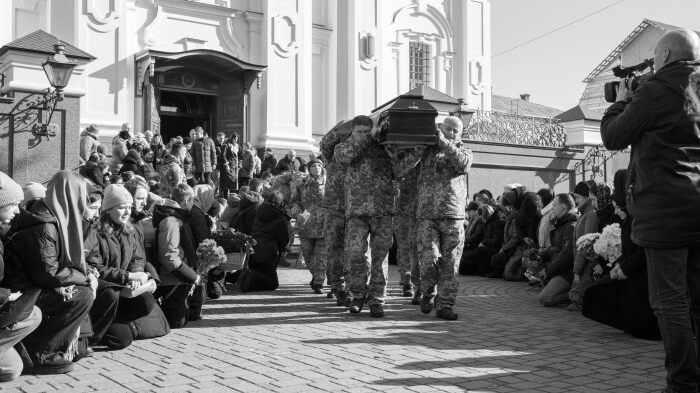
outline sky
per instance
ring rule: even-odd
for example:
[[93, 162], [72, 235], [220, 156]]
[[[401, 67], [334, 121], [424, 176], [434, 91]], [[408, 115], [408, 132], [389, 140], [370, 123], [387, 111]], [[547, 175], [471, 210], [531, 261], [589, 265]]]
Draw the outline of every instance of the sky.
[[[585, 19], [521, 47], [492, 58], [492, 82], [493, 94], [517, 98], [521, 93], [530, 93], [530, 101], [566, 111], [577, 105], [585, 86], [583, 79], [609, 54], [646, 18], [668, 24], [700, 31], [700, 0], [624, 0], [623, 2]], [[553, 30], [619, 1], [612, 0], [491, 0], [492, 56]]]

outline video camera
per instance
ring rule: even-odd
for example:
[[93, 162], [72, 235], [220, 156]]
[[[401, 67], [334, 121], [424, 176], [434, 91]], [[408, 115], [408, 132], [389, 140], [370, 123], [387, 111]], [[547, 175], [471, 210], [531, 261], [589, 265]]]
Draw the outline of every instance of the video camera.
[[[612, 69], [614, 75], [620, 78], [624, 78], [626, 86], [633, 92], [643, 83], [647, 81], [654, 73], [654, 59], [650, 58], [645, 60], [639, 64], [628, 67], [617, 66]], [[614, 82], [608, 82], [604, 84], [605, 100], [608, 102], [612, 103], [616, 102], [617, 96], [617, 88], [621, 81], [616, 81]], [[643, 74], [639, 74], [647, 68], [650, 68], [650, 72]]]

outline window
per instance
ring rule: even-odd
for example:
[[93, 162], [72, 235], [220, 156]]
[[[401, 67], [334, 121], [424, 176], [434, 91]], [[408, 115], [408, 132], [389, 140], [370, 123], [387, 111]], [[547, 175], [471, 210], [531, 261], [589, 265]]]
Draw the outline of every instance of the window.
[[429, 85], [430, 67], [430, 45], [414, 42], [409, 42], [409, 63], [410, 69], [409, 74], [410, 82], [409, 80], [410, 90], [420, 85]]

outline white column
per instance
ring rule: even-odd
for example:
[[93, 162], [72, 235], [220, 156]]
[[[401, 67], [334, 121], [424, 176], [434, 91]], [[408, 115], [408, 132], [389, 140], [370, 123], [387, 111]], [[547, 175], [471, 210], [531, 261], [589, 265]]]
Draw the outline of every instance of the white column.
[[454, 67], [455, 82], [454, 96], [458, 98], [464, 98], [470, 108], [476, 109], [491, 110], [491, 58], [490, 23], [490, 2], [482, 0], [465, 0], [454, 3], [452, 19], [452, 25], [456, 27], [455, 32], [455, 54]]

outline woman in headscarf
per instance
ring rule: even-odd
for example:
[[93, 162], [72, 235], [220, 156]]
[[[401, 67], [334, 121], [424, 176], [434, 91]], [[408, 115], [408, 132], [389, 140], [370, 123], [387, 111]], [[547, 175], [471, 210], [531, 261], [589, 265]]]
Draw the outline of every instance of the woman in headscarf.
[[29, 210], [21, 210], [15, 225], [16, 232], [5, 253], [8, 269], [5, 284], [9, 284], [12, 291], [22, 291], [37, 287], [41, 289], [36, 305], [42, 310], [43, 317], [40, 326], [22, 341], [27, 353], [25, 374], [58, 374], [72, 371], [74, 366], [72, 361], [77, 353], [76, 339], [81, 325], [92, 306], [98, 279], [86, 268], [82, 232], [82, 221], [87, 202], [86, 183], [82, 177], [69, 171], [58, 171], [48, 184], [45, 198], [33, 204]]
[[632, 217], [626, 209], [626, 177], [627, 171], [623, 169], [616, 172], [614, 179], [614, 198], [612, 203], [616, 214], [621, 220], [621, 236], [622, 254], [614, 263], [609, 275], [592, 285], [584, 294], [582, 314], [587, 317], [598, 322], [623, 330], [637, 338], [652, 340], [657, 340], [661, 338], [657, 321], [649, 304], [649, 300], [646, 255], [643, 248], [636, 245], [631, 241]]

